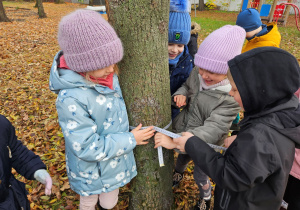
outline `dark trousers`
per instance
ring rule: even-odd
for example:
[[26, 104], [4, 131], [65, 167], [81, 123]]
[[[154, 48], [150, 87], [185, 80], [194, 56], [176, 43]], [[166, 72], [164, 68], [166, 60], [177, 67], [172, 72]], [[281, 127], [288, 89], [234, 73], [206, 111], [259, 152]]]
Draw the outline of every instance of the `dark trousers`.
[[290, 175], [289, 176], [288, 182], [284, 196], [284, 202], [285, 200], [288, 204], [288, 206], [287, 210], [300, 210], [300, 180]]

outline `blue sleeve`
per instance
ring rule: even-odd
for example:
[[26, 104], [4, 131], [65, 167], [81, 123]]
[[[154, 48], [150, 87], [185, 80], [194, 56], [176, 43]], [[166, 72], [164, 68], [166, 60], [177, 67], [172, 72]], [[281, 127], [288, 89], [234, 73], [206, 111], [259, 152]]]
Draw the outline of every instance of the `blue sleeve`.
[[[88, 111], [86, 106], [76, 99], [71, 97], [69, 97], [62, 100], [57, 100], [56, 104], [59, 118], [59, 123], [61, 127], [64, 134], [66, 148], [71, 152], [77, 157], [85, 161], [100, 161], [109, 159], [131, 152], [135, 148], [136, 144], [136, 140], [131, 132], [118, 132], [112, 133], [105, 135], [99, 133], [99, 129], [97, 124], [91, 117]], [[76, 115], [69, 111], [69, 106], [76, 107]], [[105, 110], [102, 116], [98, 116], [105, 119]]]

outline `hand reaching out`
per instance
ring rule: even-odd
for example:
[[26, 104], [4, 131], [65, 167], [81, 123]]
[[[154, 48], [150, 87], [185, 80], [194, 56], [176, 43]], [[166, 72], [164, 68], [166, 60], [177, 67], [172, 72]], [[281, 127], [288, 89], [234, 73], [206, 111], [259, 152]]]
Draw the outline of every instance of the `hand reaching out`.
[[187, 141], [190, 137], [195, 136], [191, 133], [187, 132], [183, 132], [181, 137], [177, 138], [176, 138], [173, 140], [176, 145], [177, 145], [176, 148], [182, 152], [185, 153], [185, 145]]
[[174, 96], [174, 101], [176, 104], [176, 106], [180, 108], [181, 107], [186, 105], [186, 96], [182, 95], [178, 95]]
[[151, 138], [154, 134], [155, 130], [153, 130], [153, 126], [151, 126], [145, 129], [140, 129], [142, 128], [142, 124], [139, 124], [136, 128], [131, 131], [131, 134], [132, 132], [134, 136], [136, 141], [137, 145], [144, 145], [150, 143], [147, 141], [143, 141], [148, 139]]
[[45, 185], [45, 193], [46, 195], [50, 195], [51, 193], [52, 184], [52, 180], [50, 176], [46, 170], [44, 169], [41, 169], [37, 170], [34, 174], [34, 178], [38, 181]]
[[227, 137], [224, 141], [224, 147], [228, 148], [236, 138], [238, 136], [236, 135], [232, 135], [234, 136]]
[[172, 149], [176, 148], [176, 144], [173, 142], [172, 138], [161, 133], [157, 133], [154, 138], [155, 142], [155, 147], [153, 148], [156, 148], [160, 146], [162, 146], [167, 149]]

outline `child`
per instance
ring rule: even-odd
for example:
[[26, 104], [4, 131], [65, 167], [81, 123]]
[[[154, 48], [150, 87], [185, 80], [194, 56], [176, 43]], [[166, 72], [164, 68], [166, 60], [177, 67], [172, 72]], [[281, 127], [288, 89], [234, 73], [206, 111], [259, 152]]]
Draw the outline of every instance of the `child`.
[[[170, 3], [169, 24], [168, 43], [169, 66], [170, 82], [171, 95], [175, 93], [187, 79], [189, 75], [193, 68], [193, 59], [189, 52], [187, 44], [189, 43], [190, 37], [191, 24], [191, 20], [190, 16], [188, 12], [188, 4], [187, 0], [171, 0]], [[181, 110], [173, 106], [172, 107], [172, 120], [176, 117]]]
[[[242, 52], [243, 53], [252, 49], [259, 47], [264, 47], [268, 46], [279, 47], [281, 39], [281, 35], [280, 34], [276, 23], [271, 23], [267, 25], [262, 24], [259, 13], [255, 8], [250, 8], [244, 10], [240, 12], [237, 18], [236, 25], [243, 27], [246, 31], [246, 38], [247, 40], [243, 47]], [[240, 130], [238, 125], [240, 118], [239, 113], [236, 118], [232, 123], [231, 130], [233, 130], [231, 139], [235, 139], [234, 135]]]
[[300, 149], [295, 149], [295, 155], [294, 160], [291, 171], [290, 172], [286, 189], [284, 194], [284, 198], [283, 198], [288, 204], [288, 206], [287, 210], [299, 210], [300, 208], [300, 195], [299, 191], [300, 187]]
[[[290, 172], [287, 185], [284, 196], [284, 202], [285, 200], [288, 204], [288, 206], [287, 210], [299, 210], [300, 208], [300, 195], [299, 191], [300, 187], [300, 149], [295, 149], [295, 154], [293, 163], [292, 168]], [[300, 89], [298, 89], [298, 90], [295, 94], [298, 98], [300, 103]]]
[[[198, 42], [197, 44], [198, 36], [199, 31], [200, 33], [201, 28], [199, 24], [195, 22], [191, 22], [191, 33], [190, 40], [187, 45], [188, 47], [189, 54], [193, 57], [193, 60], [196, 53], [197, 53], [198, 47]], [[194, 68], [194, 65], [193, 66]]]
[[0, 209], [15, 210], [20, 209], [29, 210], [30, 208], [29, 202], [27, 198], [28, 193], [25, 188], [25, 184], [19, 181], [15, 178], [11, 172], [13, 167], [18, 173], [22, 175], [27, 179], [34, 180], [34, 178], [45, 185], [45, 194], [50, 196], [52, 185], [52, 180], [50, 176], [46, 170], [45, 171], [46, 167], [40, 158], [22, 144], [21, 141], [17, 140], [14, 127], [12, 125], [4, 116], [0, 115], [0, 184]]
[[228, 77], [232, 86], [231, 95], [244, 111], [244, 118], [241, 122], [241, 129], [236, 138], [227, 150], [224, 156], [216, 152], [197, 136], [187, 132], [181, 137], [174, 140], [172, 147], [187, 152], [197, 165], [216, 182], [214, 210], [244, 209], [253, 210], [279, 209], [281, 205], [290, 170], [293, 162], [295, 151], [295, 145], [299, 148], [300, 140], [299, 136], [300, 130], [300, 110], [298, 98], [293, 94], [299, 87], [300, 75], [300, 69], [296, 58], [284, 50], [272, 47], [257, 48], [237, 56], [228, 62], [229, 68]]
[[[221, 144], [223, 139], [226, 137], [230, 126], [239, 111], [239, 106], [228, 93], [231, 87], [226, 76], [228, 68], [227, 61], [241, 53], [241, 51], [245, 35], [245, 30], [238, 26], [226, 25], [212, 32], [201, 44], [195, 57], [195, 67], [184, 85], [173, 94], [175, 106], [181, 107], [188, 104], [177, 117], [173, 121], [173, 127], [176, 133], [180, 133], [184, 131], [188, 131], [202, 139], [206, 142], [214, 144]], [[211, 189], [210, 182], [206, 174], [196, 165], [194, 169], [194, 177], [200, 191], [200, 199], [195, 209], [200, 209], [200, 205], [206, 205], [205, 209], [209, 209], [211, 196]], [[179, 154], [176, 165], [173, 180], [174, 187], [179, 184], [183, 177], [183, 173], [191, 159], [189, 155], [183, 154]], [[155, 137], [156, 144], [161, 144], [166, 147], [161, 141], [170, 141], [170, 138], [162, 134], [157, 134]]]
[[267, 47], [265, 46], [279, 47], [281, 39], [281, 36], [278, 30], [277, 24], [273, 22], [274, 23], [267, 24], [269, 25], [262, 24], [259, 13], [256, 9], [252, 8], [242, 10], [239, 14], [236, 21], [236, 25], [243, 27], [246, 31], [246, 38], [247, 40], [242, 50], [242, 53], [258, 47]]
[[71, 188], [80, 195], [80, 209], [94, 209], [99, 199], [101, 208], [110, 209], [117, 205], [119, 188], [127, 184], [137, 173], [133, 150], [136, 145], [148, 144], [143, 141], [153, 136], [153, 126], [140, 131], [141, 125], [130, 132], [127, 113], [117, 76], [114, 72], [114, 65], [123, 58], [123, 49], [122, 44], [116, 33], [107, 21], [103, 19], [98, 12], [87, 10], [78, 10], [62, 18], [59, 25], [58, 40], [61, 50], [54, 58], [50, 76], [50, 89], [58, 94], [56, 104], [59, 122], [65, 137], [66, 167]]

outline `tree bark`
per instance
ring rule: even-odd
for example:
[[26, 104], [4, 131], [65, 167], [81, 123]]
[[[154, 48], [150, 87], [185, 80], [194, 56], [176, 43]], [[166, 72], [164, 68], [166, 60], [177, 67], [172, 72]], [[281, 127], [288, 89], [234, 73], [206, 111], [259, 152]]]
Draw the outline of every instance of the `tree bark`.
[[2, 0], [0, 0], [0, 22], [10, 22], [9, 18], [7, 17], [5, 11]]
[[[135, 126], [141, 123], [145, 126], [152, 125], [163, 127], [169, 123], [171, 119], [171, 103], [168, 58], [167, 48], [168, 36], [169, 1], [161, 0], [110, 0], [106, 2], [109, 13], [109, 20], [117, 32], [122, 41], [124, 49], [124, 59], [119, 63], [120, 75], [120, 82], [129, 117], [130, 124]], [[174, 159], [174, 151], [163, 149], [165, 167], [159, 167], [158, 156], [157, 150], [154, 147], [152, 138], [147, 146], [136, 146], [135, 153], [138, 175], [131, 183], [131, 189], [129, 209], [174, 209], [172, 186], [172, 174]]]
[[205, 7], [204, 0], [199, 0], [198, 9], [200, 11], [204, 11]]
[[36, 3], [38, 8], [38, 12], [39, 18], [46, 18], [47, 17], [45, 11], [44, 13], [43, 3], [42, 5], [42, 0], [36, 0]]

